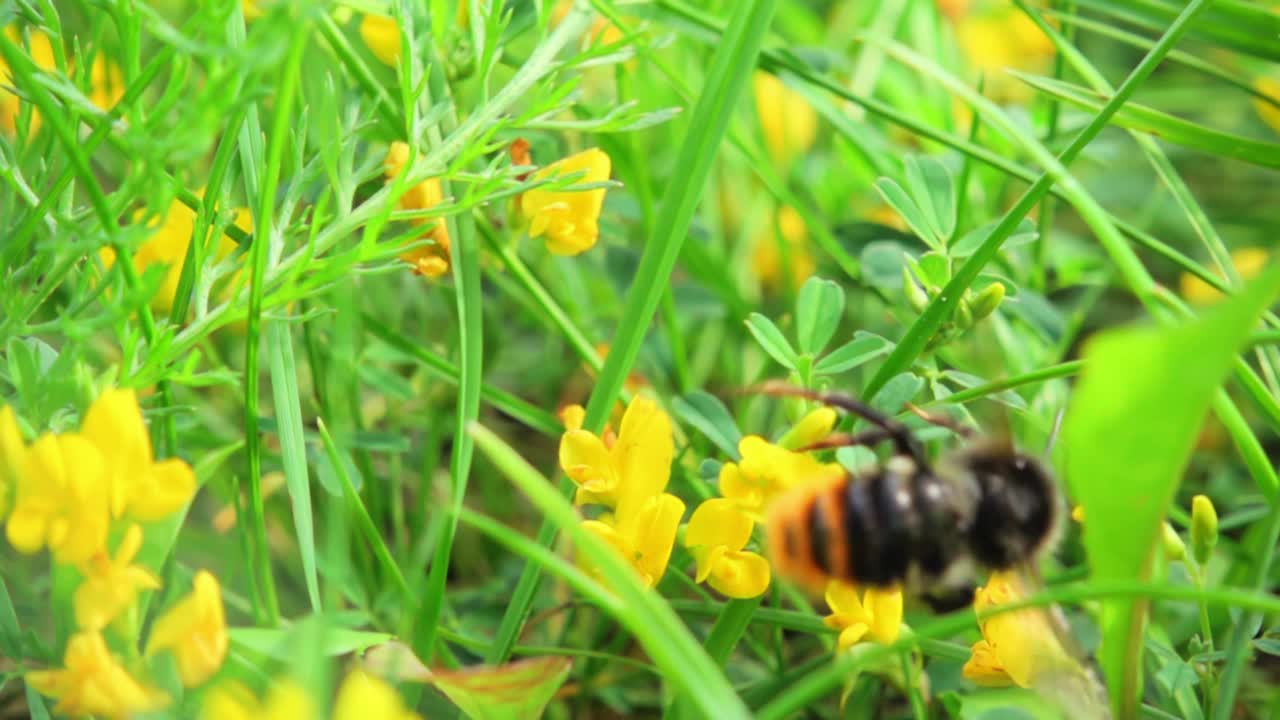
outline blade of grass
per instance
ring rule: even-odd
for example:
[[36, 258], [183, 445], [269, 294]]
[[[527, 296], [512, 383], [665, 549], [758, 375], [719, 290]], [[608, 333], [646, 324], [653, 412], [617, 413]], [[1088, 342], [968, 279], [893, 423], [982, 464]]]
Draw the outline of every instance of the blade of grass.
[[317, 574], [315, 543], [310, 484], [295, 361], [289, 324], [283, 321], [274, 321], [267, 325], [266, 338], [276, 422], [284, 473], [292, 508], [292, 513], [306, 588], [312, 611], [318, 614], [322, 611]]
[[253, 554], [252, 563], [261, 595], [254, 604], [255, 612], [263, 623], [273, 626], [279, 625], [280, 615], [266, 535], [264, 504], [261, 485], [262, 463], [262, 440], [258, 425], [259, 383], [259, 357], [264, 289], [268, 266], [273, 261], [272, 243], [281, 242], [281, 230], [277, 223], [287, 224], [285, 219], [275, 217], [275, 201], [286, 147], [293, 141], [289, 128], [300, 79], [299, 72], [309, 32], [308, 22], [299, 21], [290, 38], [278, 95], [274, 119], [265, 154], [265, 162], [260, 169], [256, 128], [258, 124], [256, 112], [250, 112], [246, 124], [249, 143], [242, 142], [242, 161], [249, 159], [244, 169], [250, 197], [258, 202], [254, 219], [255, 235], [250, 248], [250, 282], [245, 352], [244, 380], [246, 453], [248, 460], [248, 505]]
[[655, 591], [643, 585], [635, 571], [613, 547], [581, 525], [581, 518], [563, 494], [508, 445], [481, 425], [471, 425], [471, 431], [480, 449], [556, 527], [572, 540], [576, 549], [598, 571], [611, 596], [617, 597], [610, 613], [635, 636], [668, 682], [693, 704], [704, 716], [725, 719], [751, 717], [724, 675], [662, 597]]
[[[681, 250], [713, 160], [753, 68], [776, 5], [776, 0], [745, 0], [738, 4], [720, 45], [713, 56], [710, 72], [693, 112], [672, 173], [672, 178], [655, 218], [653, 232], [645, 247], [608, 355], [587, 406], [584, 428], [599, 432], [613, 406], [636, 359], [643, 340]], [[504, 616], [488, 660], [491, 664], [506, 660], [530, 610], [539, 581], [539, 570], [526, 564]], [[537, 536], [540, 544], [550, 546], [555, 537], [555, 526], [545, 521]]]
[[[733, 599], [723, 605], [708, 636], [704, 646], [711, 660], [722, 667], [727, 663], [732, 652], [759, 608], [763, 596], [748, 599]], [[669, 706], [664, 718], [690, 717], [692, 709], [686, 696], [679, 696]]]

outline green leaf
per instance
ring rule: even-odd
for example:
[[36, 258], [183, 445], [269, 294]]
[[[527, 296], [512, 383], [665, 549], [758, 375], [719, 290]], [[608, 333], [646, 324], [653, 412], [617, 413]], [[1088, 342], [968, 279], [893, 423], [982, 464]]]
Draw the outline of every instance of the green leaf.
[[902, 275], [906, 250], [903, 244], [893, 240], [877, 240], [869, 243], [863, 248], [860, 258], [865, 280], [870, 286], [889, 291], [896, 291], [902, 287]]
[[[1165, 141], [1221, 157], [1227, 157], [1268, 168], [1280, 168], [1280, 144], [1260, 141], [1212, 129], [1168, 114], [1152, 108], [1131, 102], [1125, 104], [1111, 120], [1114, 125], [1154, 135]], [[1108, 98], [1086, 88], [1060, 81], [1011, 71], [1023, 81], [1045, 93], [1087, 110], [1097, 112]]]
[[790, 370], [796, 369], [798, 362], [797, 353], [772, 321], [763, 315], [753, 312], [748, 317], [746, 324], [750, 332], [764, 350], [780, 364]]
[[954, 184], [950, 173], [942, 163], [930, 156], [912, 156], [906, 157], [905, 166], [907, 183], [917, 207], [921, 209], [928, 221], [931, 230], [940, 245], [945, 245], [955, 231], [956, 219], [956, 204]]
[[923, 379], [909, 372], [900, 374], [891, 379], [877, 395], [873, 404], [879, 410], [890, 415], [894, 415], [901, 411], [904, 405], [915, 397], [926, 383]]
[[[1204, 416], [1256, 320], [1280, 288], [1280, 267], [1276, 266], [1237, 295], [1189, 324], [1160, 329], [1130, 329], [1110, 332], [1093, 340], [1085, 351], [1085, 366], [1069, 407], [1063, 436], [1066, 476], [1077, 500], [1085, 509], [1084, 541], [1095, 579], [1148, 578], [1162, 523]], [[1140, 652], [1145, 606], [1132, 600], [1116, 600], [1107, 602], [1102, 619], [1103, 644], [1100, 657], [1119, 717], [1133, 717], [1140, 687]]]
[[929, 214], [920, 208], [907, 192], [897, 182], [890, 178], [882, 177], [875, 181], [875, 188], [889, 205], [894, 208], [916, 235], [931, 248], [941, 250], [942, 246], [935, 231], [932, 226]]
[[[970, 256], [978, 250], [986, 239], [995, 229], [1000, 221], [992, 221], [964, 233], [949, 249], [949, 255], [954, 258], [962, 258]], [[1024, 218], [1012, 232], [1009, 238], [1005, 240], [1002, 247], [1007, 250], [1034, 242], [1039, 235], [1034, 223], [1030, 220]]]
[[21, 629], [5, 580], [0, 576], [0, 649], [6, 657], [16, 661], [22, 660], [23, 656]]
[[844, 292], [838, 284], [814, 276], [804, 284], [798, 295], [796, 307], [797, 338], [800, 351], [809, 354], [816, 354], [824, 348], [835, 332], [843, 315], [845, 300]]
[[546, 707], [567, 678], [573, 661], [562, 657], [542, 657], [522, 660], [497, 667], [475, 667], [453, 672], [432, 672], [431, 682], [469, 717], [478, 720], [536, 720], [542, 716]]
[[814, 368], [814, 372], [821, 375], [837, 374], [857, 367], [871, 360], [889, 353], [893, 346], [889, 340], [878, 335], [864, 331], [857, 331], [853, 339], [818, 360]]
[[321, 608], [317, 571], [311, 493], [298, 384], [289, 323], [276, 321], [267, 324], [267, 350], [271, 371], [272, 387], [283, 465], [307, 593], [313, 612], [320, 612]]
[[[233, 645], [245, 650], [288, 662], [297, 660], [294, 656], [296, 630], [249, 627], [228, 628], [228, 636]], [[386, 633], [362, 631], [331, 627], [324, 629], [321, 651], [328, 658], [361, 651], [391, 641], [393, 636]]]
[[676, 398], [673, 403], [674, 410], [683, 421], [697, 428], [723, 452], [735, 461], [739, 459], [738, 444], [741, 438], [741, 433], [729, 412], [718, 398], [702, 391], [695, 391], [681, 398]]

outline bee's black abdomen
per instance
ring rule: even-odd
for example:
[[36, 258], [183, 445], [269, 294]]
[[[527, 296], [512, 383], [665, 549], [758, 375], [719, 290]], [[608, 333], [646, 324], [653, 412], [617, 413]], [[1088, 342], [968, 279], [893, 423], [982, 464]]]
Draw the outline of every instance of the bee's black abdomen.
[[836, 570], [832, 567], [831, 556], [831, 544], [834, 539], [831, 532], [831, 521], [826, 517], [822, 504], [818, 502], [812, 502], [809, 512], [809, 524], [811, 535], [811, 541], [810, 546], [813, 564], [825, 574], [831, 574]]
[[891, 583], [894, 578], [884, 563], [883, 539], [881, 535], [881, 524], [873, 489], [880, 477], [880, 471], [863, 481], [849, 483], [844, 504], [845, 514], [845, 541], [848, 545], [849, 566], [845, 575], [859, 584], [884, 585]]
[[1038, 462], [1022, 454], [985, 454], [979, 450], [970, 456], [972, 476], [978, 486], [980, 494], [970, 535], [970, 542], [975, 558], [984, 566], [1000, 569], [1008, 568], [1028, 560], [1036, 554], [1053, 533], [1057, 517], [1052, 480]]
[[941, 481], [937, 476], [931, 474], [919, 478], [915, 494], [916, 511], [920, 522], [921, 532], [916, 544], [916, 562], [924, 580], [929, 581], [943, 576], [959, 557], [967, 553], [967, 528], [962, 522], [962, 514], [955, 507], [954, 489]]
[[914, 500], [917, 470], [912, 462], [898, 463], [890, 461], [871, 485], [878, 516], [881, 520], [880, 536], [880, 553], [883, 575], [887, 582], [899, 582], [904, 579], [916, 556], [919, 521]]

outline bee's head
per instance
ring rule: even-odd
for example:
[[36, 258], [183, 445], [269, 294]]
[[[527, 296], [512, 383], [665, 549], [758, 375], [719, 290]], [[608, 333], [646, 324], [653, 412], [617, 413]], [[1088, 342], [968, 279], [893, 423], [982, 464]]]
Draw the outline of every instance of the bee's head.
[[961, 461], [979, 489], [979, 498], [971, 531], [971, 542], [975, 557], [982, 565], [993, 568], [1008, 568], [1032, 559], [1054, 540], [1060, 513], [1056, 483], [1046, 467], [1039, 460], [1004, 444], [975, 445], [963, 453]]

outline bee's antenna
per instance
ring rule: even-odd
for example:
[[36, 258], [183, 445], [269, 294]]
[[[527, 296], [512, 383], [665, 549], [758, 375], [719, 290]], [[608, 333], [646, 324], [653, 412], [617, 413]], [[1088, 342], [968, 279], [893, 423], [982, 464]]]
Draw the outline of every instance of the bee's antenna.
[[948, 429], [965, 439], [973, 437], [977, 432], [971, 427], [963, 424], [948, 416], [930, 413], [911, 403], [906, 403], [905, 408], [912, 413], [931, 424]]
[[763, 394], [772, 396], [797, 397], [808, 399], [833, 407], [845, 410], [866, 420], [881, 429], [886, 437], [893, 441], [899, 452], [910, 456], [922, 468], [928, 468], [929, 464], [921, 446], [907, 426], [856, 398], [842, 394], [821, 392], [800, 388], [777, 381], [767, 381], [741, 391], [745, 394]]

